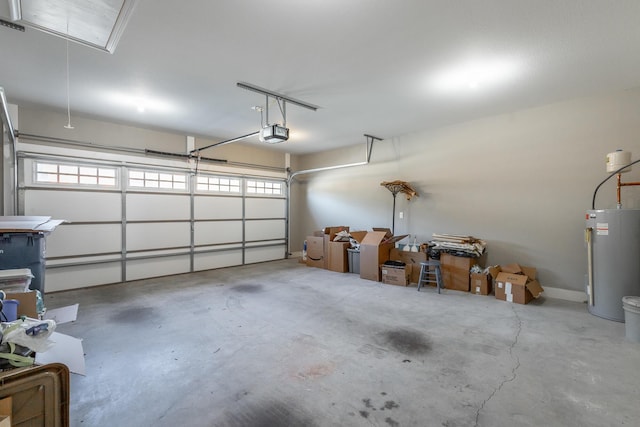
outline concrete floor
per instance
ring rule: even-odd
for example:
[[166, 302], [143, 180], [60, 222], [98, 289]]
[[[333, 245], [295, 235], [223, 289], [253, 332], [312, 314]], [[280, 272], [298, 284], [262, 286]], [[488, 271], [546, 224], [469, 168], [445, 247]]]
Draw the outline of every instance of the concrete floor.
[[451, 290], [439, 295], [431, 287], [421, 291], [363, 280], [357, 276], [306, 267], [294, 259], [45, 295], [48, 308], [80, 303], [78, 321], [58, 326], [58, 331], [83, 339], [88, 375], [71, 375], [71, 426], [226, 426], [230, 427], [325, 426], [597, 426], [640, 425], [640, 345], [624, 340], [624, 325], [589, 315], [584, 304], [542, 298], [524, 306]]

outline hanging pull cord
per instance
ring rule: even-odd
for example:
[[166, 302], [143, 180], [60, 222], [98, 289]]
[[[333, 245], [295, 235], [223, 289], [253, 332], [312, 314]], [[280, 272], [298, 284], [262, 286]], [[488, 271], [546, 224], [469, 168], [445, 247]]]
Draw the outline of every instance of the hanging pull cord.
[[66, 50], [66, 87], [67, 105], [67, 109], [68, 123], [63, 127], [70, 130], [75, 128], [71, 125], [70, 114], [70, 92], [69, 69], [69, 50], [68, 27], [68, 21], [67, 23], [67, 27]]

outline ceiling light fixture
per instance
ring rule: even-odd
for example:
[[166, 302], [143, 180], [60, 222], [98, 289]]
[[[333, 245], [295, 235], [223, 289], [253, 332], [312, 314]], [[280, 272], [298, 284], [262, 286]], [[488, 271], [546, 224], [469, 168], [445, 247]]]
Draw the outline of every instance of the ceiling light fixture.
[[457, 66], [444, 70], [435, 76], [431, 81], [431, 85], [435, 90], [449, 93], [485, 89], [507, 82], [516, 76], [520, 68], [516, 62], [503, 59], [497, 59], [493, 60], [480, 60], [468, 61]]

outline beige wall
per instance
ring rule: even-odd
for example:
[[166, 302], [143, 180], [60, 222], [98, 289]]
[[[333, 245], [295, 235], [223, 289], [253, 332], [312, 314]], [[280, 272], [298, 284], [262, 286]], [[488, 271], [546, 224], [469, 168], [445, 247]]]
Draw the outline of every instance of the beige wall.
[[[299, 228], [292, 232], [291, 251], [300, 250], [305, 235], [313, 230], [332, 225], [348, 225], [355, 229], [369, 229], [374, 226], [391, 226], [393, 197], [390, 192], [379, 185], [382, 181], [400, 179], [412, 183], [421, 196], [410, 201], [398, 196], [395, 222], [396, 234], [411, 234], [420, 242], [429, 240], [433, 232], [473, 235], [488, 242], [488, 263], [495, 264], [515, 262], [538, 267], [541, 284], [551, 287], [583, 291], [586, 268], [586, 252], [584, 244], [585, 210], [590, 209], [593, 190], [606, 176], [604, 155], [619, 148], [632, 152], [634, 160], [640, 157], [640, 88], [591, 98], [575, 100], [483, 119], [444, 128], [406, 135], [375, 143], [370, 165], [304, 175], [293, 184], [303, 199], [296, 214]], [[353, 155], [362, 146], [325, 154], [303, 156], [298, 164], [305, 169], [355, 161]], [[615, 208], [615, 177], [598, 192], [596, 208]], [[640, 208], [640, 187], [623, 188], [623, 203], [626, 208]], [[640, 165], [624, 176], [623, 181], [640, 181]], [[404, 219], [397, 218], [400, 211], [404, 211]]]

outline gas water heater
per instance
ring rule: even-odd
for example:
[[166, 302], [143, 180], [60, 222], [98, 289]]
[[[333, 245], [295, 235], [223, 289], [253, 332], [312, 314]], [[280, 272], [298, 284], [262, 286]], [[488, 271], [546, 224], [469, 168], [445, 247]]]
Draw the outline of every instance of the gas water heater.
[[[621, 183], [621, 173], [630, 171], [630, 166], [639, 161], [631, 162], [631, 153], [619, 150], [607, 156], [607, 172], [612, 172], [596, 189], [593, 196], [592, 209], [587, 211], [585, 237], [587, 248], [588, 267], [587, 282], [588, 310], [591, 314], [614, 321], [624, 322], [624, 311], [622, 301], [623, 296], [640, 296], [640, 209], [622, 209], [620, 194], [621, 187], [628, 185], [640, 185], [640, 183]], [[595, 210], [595, 197], [600, 186], [613, 176], [617, 176], [618, 181], [617, 192], [617, 209]]]

